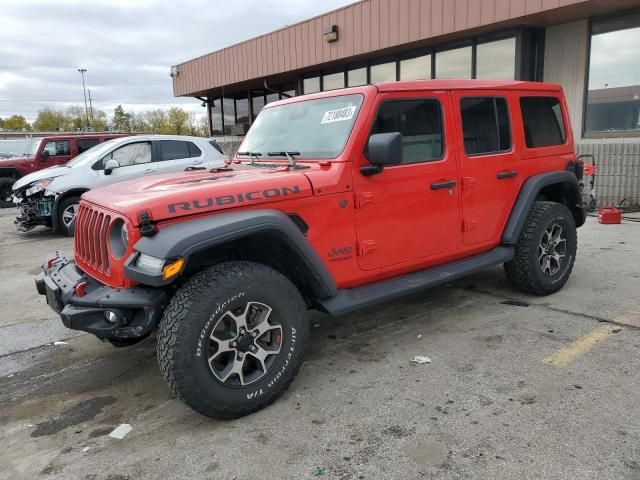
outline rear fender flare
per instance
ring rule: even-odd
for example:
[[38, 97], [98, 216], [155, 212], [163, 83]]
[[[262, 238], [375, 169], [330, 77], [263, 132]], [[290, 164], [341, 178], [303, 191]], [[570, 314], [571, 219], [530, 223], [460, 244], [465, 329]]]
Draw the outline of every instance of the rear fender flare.
[[528, 214], [541, 191], [547, 186], [558, 185], [562, 190], [564, 203], [571, 211], [578, 227], [584, 224], [586, 215], [582, 202], [577, 178], [573, 173], [566, 171], [557, 171], [535, 175], [526, 180], [522, 186], [511, 211], [502, 236], [502, 245], [516, 245], [520, 234], [524, 226]]
[[[323, 298], [335, 295], [337, 289], [335, 281], [316, 252], [303, 234], [288, 216], [278, 210], [250, 210], [250, 211], [227, 213], [187, 220], [161, 228], [155, 236], [143, 237], [135, 243], [134, 250], [157, 258], [169, 259], [183, 257], [188, 267], [190, 257], [200, 252], [257, 234], [268, 233], [276, 235], [279, 241], [283, 243], [291, 254], [291, 261], [303, 274], [306, 282], [308, 282], [314, 297]], [[152, 284], [132, 264], [132, 257], [126, 264], [126, 273], [129, 278], [142, 283]]]

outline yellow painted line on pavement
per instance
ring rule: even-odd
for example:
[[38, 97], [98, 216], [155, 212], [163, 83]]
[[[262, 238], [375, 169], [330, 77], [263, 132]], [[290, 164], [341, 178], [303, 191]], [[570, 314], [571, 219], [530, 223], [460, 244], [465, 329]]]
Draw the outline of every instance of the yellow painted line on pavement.
[[579, 338], [562, 349], [543, 359], [543, 363], [557, 367], [564, 367], [575, 359], [589, 350], [595, 345], [605, 338], [616, 328], [608, 324], [604, 324]]

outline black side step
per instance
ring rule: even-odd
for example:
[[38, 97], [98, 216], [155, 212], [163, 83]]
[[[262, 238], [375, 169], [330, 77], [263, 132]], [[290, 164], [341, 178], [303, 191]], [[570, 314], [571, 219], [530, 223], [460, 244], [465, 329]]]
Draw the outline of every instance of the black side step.
[[414, 273], [353, 289], [340, 289], [334, 297], [316, 300], [321, 310], [332, 315], [340, 315], [379, 303], [392, 300], [402, 296], [449, 282], [474, 273], [483, 269], [510, 261], [514, 255], [514, 247], [501, 246], [494, 249], [489, 252], [445, 265]]

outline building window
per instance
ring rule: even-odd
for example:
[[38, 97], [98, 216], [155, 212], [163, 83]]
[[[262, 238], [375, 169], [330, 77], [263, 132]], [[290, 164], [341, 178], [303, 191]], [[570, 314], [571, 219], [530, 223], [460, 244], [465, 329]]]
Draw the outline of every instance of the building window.
[[481, 79], [488, 79], [513, 80], [515, 76], [516, 42], [514, 37], [487, 43], [477, 44], [476, 67], [476, 78]]
[[223, 97], [222, 102], [222, 106], [224, 125], [224, 135], [233, 135], [232, 131], [235, 124], [235, 103], [233, 97]]
[[462, 122], [465, 154], [472, 155], [496, 153], [511, 150], [511, 138], [507, 103], [504, 98], [482, 97], [462, 98], [460, 104]]
[[521, 97], [520, 104], [524, 129], [526, 146], [529, 148], [534, 148], [561, 145], [565, 143], [566, 136], [560, 103], [558, 99], [554, 97]]
[[436, 53], [436, 60], [435, 77], [439, 79], [468, 79], [472, 78], [472, 47], [469, 46]]
[[223, 133], [222, 103], [220, 98], [213, 99], [213, 105], [211, 106], [212, 130], [212, 135], [222, 135]]
[[320, 85], [320, 77], [314, 77], [308, 78], [303, 79], [303, 90], [304, 94], [307, 94], [319, 92], [321, 90]]
[[585, 121], [585, 132], [608, 132], [640, 130], [640, 42], [640, 14], [627, 17], [617, 18], [592, 24], [592, 31], [588, 89]]
[[442, 158], [443, 152], [443, 134], [441, 109], [439, 101], [432, 99], [425, 99], [421, 100], [408, 100], [388, 101], [383, 103], [379, 110], [371, 134], [397, 132], [402, 133], [403, 163], [414, 163], [432, 161]]
[[329, 74], [323, 76], [323, 90], [326, 91], [338, 89], [345, 87], [344, 72], [336, 72], [338, 73]]
[[431, 79], [431, 54], [419, 57], [401, 60], [400, 63], [400, 80], [410, 80]]
[[392, 82], [396, 81], [396, 62], [391, 62], [375, 65], [370, 66], [370, 82], [373, 83]]
[[294, 82], [290, 82], [282, 85], [280, 91], [282, 92], [281, 99], [293, 97], [297, 96], [296, 95], [295, 83]]
[[280, 99], [280, 95], [279, 94], [275, 92], [271, 92], [266, 95], [266, 103], [268, 104], [272, 102], [277, 101]]
[[253, 117], [252, 120], [256, 120], [255, 119], [265, 105], [265, 98], [263, 90], [255, 90], [251, 92], [252, 109], [252, 113]]
[[249, 121], [249, 101], [247, 92], [236, 93], [235, 100], [236, 116], [235, 127], [233, 130], [233, 135], [244, 135], [248, 130], [250, 122]]
[[347, 72], [347, 86], [352, 87], [366, 85], [367, 83], [367, 70], [365, 66], [360, 68], [352, 69]]

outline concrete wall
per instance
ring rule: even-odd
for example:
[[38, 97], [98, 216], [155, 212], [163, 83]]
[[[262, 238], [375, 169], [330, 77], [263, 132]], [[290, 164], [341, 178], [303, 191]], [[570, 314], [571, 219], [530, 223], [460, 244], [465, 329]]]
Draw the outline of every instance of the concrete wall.
[[561, 84], [565, 92], [569, 108], [577, 150], [578, 154], [593, 154], [598, 168], [596, 180], [596, 194], [599, 205], [612, 205], [627, 197], [627, 204], [640, 204], [640, 137], [619, 138], [585, 139], [582, 135], [584, 103], [587, 76], [589, 33], [589, 24], [587, 19], [546, 28], [544, 81]]

